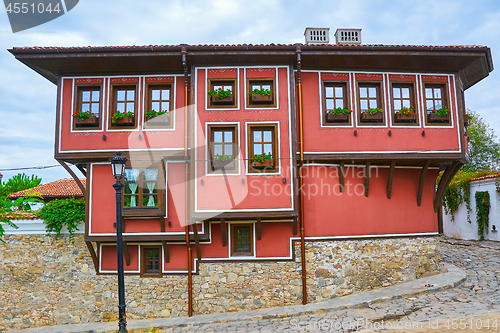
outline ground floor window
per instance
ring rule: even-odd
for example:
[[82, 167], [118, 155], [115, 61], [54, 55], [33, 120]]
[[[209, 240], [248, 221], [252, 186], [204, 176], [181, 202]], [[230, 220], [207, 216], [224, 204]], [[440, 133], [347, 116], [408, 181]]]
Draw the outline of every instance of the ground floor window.
[[151, 246], [141, 247], [142, 257], [142, 263], [141, 276], [146, 277], [161, 277], [162, 272], [161, 255], [161, 247], [159, 246], [155, 247]]
[[254, 256], [253, 241], [253, 224], [231, 224], [231, 256]]

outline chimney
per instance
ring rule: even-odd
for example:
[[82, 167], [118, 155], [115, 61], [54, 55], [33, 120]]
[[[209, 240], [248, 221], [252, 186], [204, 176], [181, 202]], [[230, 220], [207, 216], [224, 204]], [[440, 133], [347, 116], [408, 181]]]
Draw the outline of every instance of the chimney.
[[306, 44], [328, 44], [329, 42], [329, 28], [313, 28], [307, 27], [309, 28], [306, 28], [304, 33], [305, 39]]
[[337, 44], [361, 44], [361, 30], [363, 29], [337, 29], [335, 33], [336, 43]]

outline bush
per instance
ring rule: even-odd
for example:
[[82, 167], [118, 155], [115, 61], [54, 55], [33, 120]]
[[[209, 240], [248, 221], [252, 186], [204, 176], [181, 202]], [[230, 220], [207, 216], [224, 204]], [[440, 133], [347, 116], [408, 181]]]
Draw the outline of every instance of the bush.
[[57, 233], [55, 234], [56, 240], [60, 234], [62, 227], [66, 226], [70, 235], [70, 239], [73, 240], [73, 233], [77, 228], [80, 223], [84, 221], [85, 217], [85, 200], [81, 199], [79, 200], [72, 198], [61, 200], [54, 200], [49, 202], [41, 209], [36, 214], [43, 219], [46, 225], [46, 233], [53, 232]]

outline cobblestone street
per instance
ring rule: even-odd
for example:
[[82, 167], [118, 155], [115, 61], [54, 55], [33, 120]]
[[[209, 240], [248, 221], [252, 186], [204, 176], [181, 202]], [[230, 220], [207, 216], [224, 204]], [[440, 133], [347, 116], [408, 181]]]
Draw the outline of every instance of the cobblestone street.
[[[263, 312], [251, 311], [227, 314], [216, 314], [211, 317], [196, 316], [191, 318], [184, 318], [129, 322], [130, 331], [136, 333], [149, 331], [145, 327], [170, 327], [157, 329], [156, 332], [352, 332], [372, 332], [376, 331], [397, 332], [500, 332], [500, 293], [499, 289], [500, 273], [500, 244], [493, 242], [456, 241], [448, 239], [440, 239], [440, 254], [443, 262], [452, 265], [449, 272], [424, 279], [425, 283], [416, 282], [378, 289], [378, 291], [361, 293], [336, 300], [328, 305], [317, 303], [303, 307], [308, 311], [293, 309], [294, 306], [267, 309]], [[102, 323], [33, 328], [26, 330], [31, 333], [62, 332], [116, 332], [116, 322], [109, 322], [105, 329]], [[454, 288], [448, 288], [461, 281], [465, 281]], [[438, 290], [434, 292], [421, 292], [430, 289]], [[328, 310], [332, 306], [342, 310]], [[296, 313], [309, 313], [300, 316]], [[453, 285], [446, 282], [454, 280]], [[191, 323], [198, 320], [198, 324]]]
[[[484, 248], [472, 242], [445, 240], [440, 243], [441, 260], [466, 270], [467, 280], [458, 287], [437, 292], [420, 294], [415, 296], [372, 304], [367, 308], [351, 309], [340, 311], [322, 313], [296, 318], [285, 318], [273, 320], [256, 320], [182, 327], [168, 330], [166, 332], [294, 332], [301, 331], [305, 332], [328, 331], [334, 332], [351, 331], [371, 331], [381, 327], [383, 319], [385, 329], [389, 326], [403, 328], [394, 331], [409, 332], [408, 325], [419, 327], [415, 322], [422, 322], [423, 332], [431, 331], [444, 332], [447, 324], [453, 332], [467, 331], [464, 327], [470, 328], [472, 323], [473, 328], [489, 325], [489, 330], [485, 327], [477, 331], [500, 331], [500, 293], [499, 289], [500, 275], [500, 249], [498, 244], [484, 243]], [[462, 321], [462, 326], [452, 329], [453, 324], [460, 325], [460, 319], [467, 319]], [[458, 321], [451, 323], [453, 318], [457, 317]], [[361, 324], [359, 330], [355, 327], [357, 323]], [[493, 327], [496, 319], [497, 328]], [[338, 329], [343, 324], [345, 329]], [[488, 318], [490, 323], [485, 323]]]

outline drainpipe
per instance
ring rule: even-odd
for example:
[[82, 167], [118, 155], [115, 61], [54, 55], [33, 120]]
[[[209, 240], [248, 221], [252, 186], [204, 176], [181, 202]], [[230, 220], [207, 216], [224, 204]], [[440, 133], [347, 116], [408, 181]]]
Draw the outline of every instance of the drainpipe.
[[181, 47], [182, 62], [184, 73], [184, 137], [184, 149], [185, 171], [185, 237], [188, 253], [188, 316], [191, 318], [192, 314], [192, 251], [189, 239], [189, 222], [188, 191], [189, 164], [188, 159], [188, 79], [187, 54], [187, 45], [183, 44]]
[[301, 247], [302, 280], [303, 305], [307, 305], [307, 295], [306, 272], [305, 245], [304, 209], [303, 182], [302, 172], [303, 168], [304, 157], [303, 140], [303, 120], [302, 97], [301, 72], [301, 48], [302, 44], [296, 44], [297, 64], [298, 99], [299, 113], [299, 136], [300, 154], [299, 171], [298, 175], [299, 179], [300, 205], [300, 225]]

